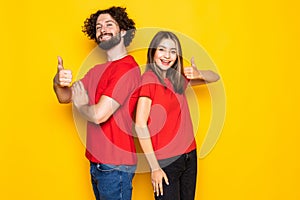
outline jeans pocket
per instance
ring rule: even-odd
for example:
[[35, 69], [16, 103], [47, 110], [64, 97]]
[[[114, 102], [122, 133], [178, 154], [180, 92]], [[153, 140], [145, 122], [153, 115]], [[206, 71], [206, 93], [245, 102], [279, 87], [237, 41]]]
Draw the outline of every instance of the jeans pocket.
[[98, 170], [102, 172], [110, 172], [114, 171], [119, 170], [119, 166], [118, 165], [104, 164], [97, 164], [97, 168], [96, 166], [97, 170]]

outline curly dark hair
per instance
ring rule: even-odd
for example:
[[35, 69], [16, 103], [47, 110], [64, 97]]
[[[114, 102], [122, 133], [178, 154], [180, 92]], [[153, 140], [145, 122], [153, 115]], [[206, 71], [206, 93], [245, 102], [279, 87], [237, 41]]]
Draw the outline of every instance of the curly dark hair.
[[118, 24], [120, 28], [120, 30], [125, 30], [126, 32], [125, 36], [124, 37], [124, 45], [127, 47], [131, 42], [135, 35], [136, 28], [133, 20], [129, 18], [127, 13], [126, 12], [126, 8], [118, 7], [112, 6], [114, 7], [109, 8], [105, 10], [99, 10], [96, 12], [90, 15], [91, 16], [84, 21], [84, 26], [82, 26], [82, 30], [89, 39], [94, 40], [97, 42], [96, 33], [96, 25], [97, 19], [100, 14], [109, 14]]

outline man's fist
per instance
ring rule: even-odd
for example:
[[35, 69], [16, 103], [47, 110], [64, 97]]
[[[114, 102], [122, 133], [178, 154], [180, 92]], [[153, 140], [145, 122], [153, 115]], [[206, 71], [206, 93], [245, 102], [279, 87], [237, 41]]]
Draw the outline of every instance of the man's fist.
[[62, 87], [69, 86], [71, 85], [72, 79], [72, 74], [71, 70], [64, 69], [63, 65], [63, 61], [61, 57], [59, 56], [58, 55], [58, 60], [57, 73], [54, 80], [56, 84]]

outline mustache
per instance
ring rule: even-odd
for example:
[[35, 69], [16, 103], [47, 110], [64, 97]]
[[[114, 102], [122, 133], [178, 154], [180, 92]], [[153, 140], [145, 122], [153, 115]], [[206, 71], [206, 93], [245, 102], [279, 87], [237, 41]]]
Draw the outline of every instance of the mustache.
[[105, 33], [103, 34], [102, 34], [98, 36], [98, 37], [99, 42], [102, 37], [107, 35], [112, 37], [114, 35], [111, 33]]

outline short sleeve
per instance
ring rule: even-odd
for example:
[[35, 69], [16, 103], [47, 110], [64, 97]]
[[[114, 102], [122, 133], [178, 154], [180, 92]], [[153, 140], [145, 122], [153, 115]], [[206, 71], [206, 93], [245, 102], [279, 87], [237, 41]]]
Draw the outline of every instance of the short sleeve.
[[121, 105], [123, 105], [126, 100], [134, 91], [138, 86], [140, 81], [140, 71], [138, 66], [134, 66], [130, 64], [126, 63], [120, 63], [115, 66], [111, 67], [111, 69], [106, 73], [110, 73], [108, 83], [102, 94], [111, 97]]
[[139, 93], [140, 98], [141, 97], [149, 97], [151, 99], [155, 98], [154, 97], [155, 92], [157, 84], [160, 84], [154, 74], [149, 72], [145, 72], [145, 73], [142, 77], [142, 81]]
[[90, 79], [93, 70], [92, 69], [88, 71], [80, 81], [82, 82], [85, 88], [87, 88], [88, 84], [88, 82], [89, 82], [91, 78]]

